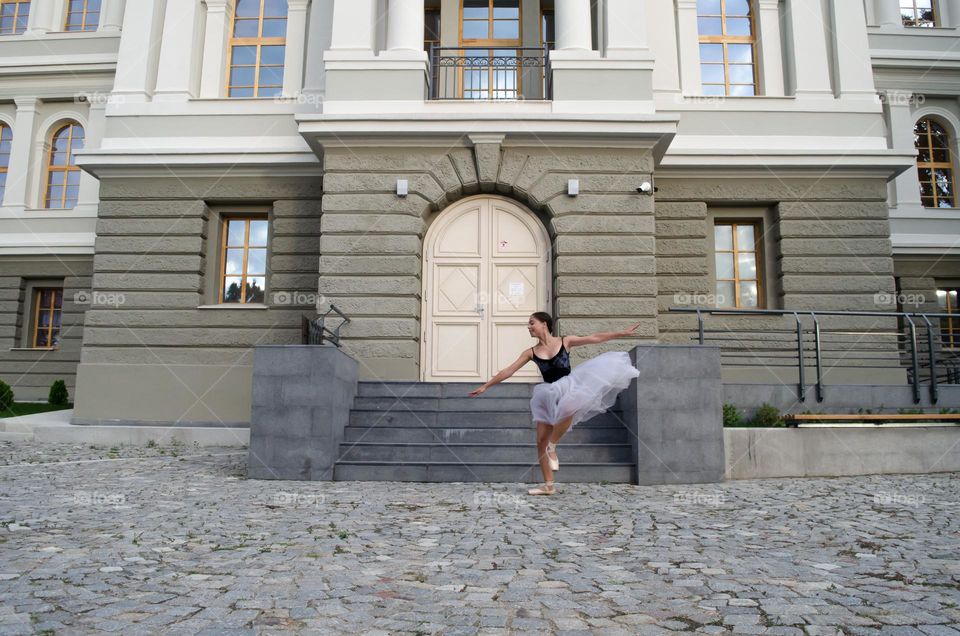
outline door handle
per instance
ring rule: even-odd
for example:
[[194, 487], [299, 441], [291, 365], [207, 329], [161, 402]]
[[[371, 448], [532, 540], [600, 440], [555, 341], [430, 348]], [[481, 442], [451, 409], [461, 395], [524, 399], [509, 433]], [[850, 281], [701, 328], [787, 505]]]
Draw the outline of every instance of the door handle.
[[476, 306], [475, 310], [478, 312], [481, 317], [483, 317], [484, 311], [484, 307], [482, 304], [478, 303]]

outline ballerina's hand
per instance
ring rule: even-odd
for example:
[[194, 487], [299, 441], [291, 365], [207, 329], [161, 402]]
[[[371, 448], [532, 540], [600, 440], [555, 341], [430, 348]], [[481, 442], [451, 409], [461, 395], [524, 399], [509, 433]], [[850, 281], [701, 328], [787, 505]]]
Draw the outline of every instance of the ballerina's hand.
[[469, 395], [470, 397], [474, 397], [486, 391], [486, 387], [482, 386], [470, 392]]
[[631, 335], [637, 330], [642, 323], [638, 323], [622, 332], [622, 335], [626, 336]]

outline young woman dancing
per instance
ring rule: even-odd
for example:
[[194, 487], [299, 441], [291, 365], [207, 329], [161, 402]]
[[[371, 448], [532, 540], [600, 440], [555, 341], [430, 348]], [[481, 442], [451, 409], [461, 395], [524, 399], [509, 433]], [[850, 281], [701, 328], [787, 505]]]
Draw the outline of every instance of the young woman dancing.
[[[640, 375], [626, 351], [613, 351], [602, 353], [580, 364], [571, 370], [568, 350], [577, 346], [602, 343], [615, 338], [632, 335], [640, 325], [639, 323], [623, 331], [598, 333], [588, 336], [552, 337], [553, 318], [546, 312], [536, 312], [528, 319], [528, 330], [531, 336], [538, 339], [538, 344], [522, 352], [516, 361], [468, 395], [474, 397], [483, 393], [490, 387], [510, 377], [532, 359], [541, 371], [544, 381], [534, 387], [531, 399], [531, 414], [537, 426], [537, 445], [539, 461], [545, 482], [543, 486], [527, 490], [530, 495], [551, 495], [555, 493], [554, 471], [559, 470], [559, 460], [556, 454], [556, 444], [572, 426], [606, 411], [612, 406], [620, 392], [628, 387], [632, 379]], [[538, 347], [543, 356], [536, 355]]]

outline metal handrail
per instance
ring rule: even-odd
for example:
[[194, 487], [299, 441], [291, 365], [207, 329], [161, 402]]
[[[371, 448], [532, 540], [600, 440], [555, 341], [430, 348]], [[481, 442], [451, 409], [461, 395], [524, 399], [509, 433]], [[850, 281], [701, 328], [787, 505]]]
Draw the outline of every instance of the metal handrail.
[[[303, 315], [302, 320], [302, 343], [308, 345], [323, 345], [325, 339], [339, 348], [342, 346], [340, 342], [341, 338], [340, 331], [344, 324], [349, 323], [350, 319], [331, 303], [330, 307], [326, 313], [312, 320]], [[326, 321], [331, 313], [335, 313], [343, 320], [333, 329], [327, 328]]]
[[[806, 361], [808, 354], [813, 356], [817, 371], [816, 394], [818, 403], [824, 400], [825, 386], [823, 368], [825, 357], [830, 359], [868, 362], [862, 368], [890, 368], [890, 365], [874, 366], [868, 363], [882, 364], [885, 359], [882, 354], [889, 351], [883, 347], [883, 342], [889, 342], [902, 355], [909, 354], [908, 370], [914, 403], [921, 402], [921, 375], [929, 374], [929, 389], [931, 404], [937, 404], [939, 397], [940, 371], [942, 367], [945, 384], [960, 384], [960, 359], [948, 357], [942, 359], [938, 356], [937, 343], [941, 341], [933, 333], [940, 328], [930, 319], [955, 318], [953, 314], [938, 313], [823, 310], [717, 309], [671, 307], [670, 312], [696, 314], [698, 323], [696, 339], [701, 345], [705, 344], [708, 334], [730, 334], [740, 343], [772, 343], [765, 347], [752, 346], [744, 352], [728, 352], [724, 354], [735, 358], [753, 356], [760, 352], [769, 359], [786, 361], [795, 357], [799, 383], [797, 396], [801, 402], [805, 401], [807, 392]], [[793, 317], [797, 328], [768, 330], [770, 334], [796, 333], [796, 352], [787, 356], [783, 347], [775, 347], [776, 340], [738, 335], [734, 330], [709, 330], [705, 328], [705, 316], [746, 316]], [[853, 317], [870, 317], [898, 319], [898, 331], [872, 331], [847, 328], [834, 332], [823, 332], [820, 318], [832, 316]], [[838, 357], [836, 347], [828, 349], [824, 345], [859, 344], [862, 339], [851, 340], [843, 336], [875, 336], [880, 338], [861, 347], [860, 356], [850, 356], [847, 351]], [[812, 347], [806, 343], [802, 317], [812, 319]], [[926, 329], [926, 351], [921, 351], [917, 332], [918, 326]], [[714, 340], [723, 343], [732, 340], [717, 336]], [[773, 363], [767, 366], [783, 367], [792, 365]], [[900, 333], [905, 328], [907, 333]]]
[[[430, 100], [457, 100], [500, 101], [531, 99], [551, 100], [550, 62], [548, 48], [476, 45], [453, 47], [432, 46], [430, 51], [429, 96]], [[535, 83], [539, 90], [529, 91], [525, 85], [534, 79], [528, 71], [542, 69]], [[498, 54], [508, 51], [515, 55]]]

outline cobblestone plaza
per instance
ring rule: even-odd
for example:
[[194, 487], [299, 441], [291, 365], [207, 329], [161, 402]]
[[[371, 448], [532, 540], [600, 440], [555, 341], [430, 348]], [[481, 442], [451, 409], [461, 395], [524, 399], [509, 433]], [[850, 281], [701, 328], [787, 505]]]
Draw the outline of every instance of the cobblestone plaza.
[[706, 486], [641, 487], [618, 484], [562, 484], [554, 497], [528, 497], [522, 484], [259, 481], [244, 478], [248, 451], [237, 448], [142, 447], [4, 442], [0, 452], [0, 634], [56, 633], [181, 634], [295, 633], [410, 634], [662, 634], [674, 632], [768, 634], [960, 634], [960, 475], [953, 473], [821, 479], [746, 480]]

